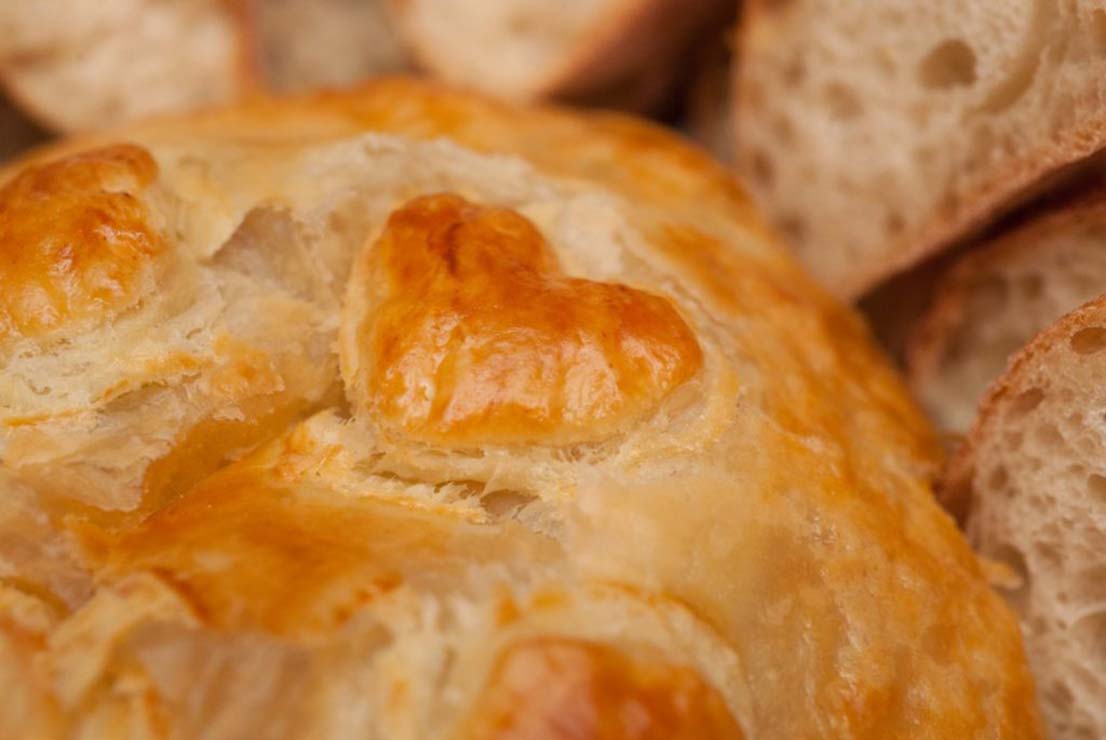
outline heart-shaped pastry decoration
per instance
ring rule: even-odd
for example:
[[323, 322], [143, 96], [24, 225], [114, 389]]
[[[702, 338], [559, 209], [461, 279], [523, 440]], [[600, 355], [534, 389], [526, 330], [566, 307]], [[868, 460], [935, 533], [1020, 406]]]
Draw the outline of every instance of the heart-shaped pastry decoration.
[[36, 337], [63, 327], [77, 331], [89, 322], [98, 322], [134, 304], [151, 281], [153, 259], [164, 249], [164, 242], [148, 222], [148, 211], [138, 197], [156, 176], [157, 166], [148, 152], [134, 145], [118, 145], [65, 158], [45, 165], [30, 167], [0, 189], [0, 285], [0, 339], [15, 336]]
[[475, 205], [454, 194], [419, 197], [392, 213], [381, 235], [364, 255], [351, 287], [345, 335], [342, 350], [343, 372], [357, 411], [367, 411], [382, 430], [420, 442], [454, 444], [571, 444], [604, 438], [651, 411], [673, 389], [690, 378], [702, 367], [702, 352], [692, 330], [668, 300], [631, 287], [564, 276], [549, 245], [531, 222], [513, 210]]

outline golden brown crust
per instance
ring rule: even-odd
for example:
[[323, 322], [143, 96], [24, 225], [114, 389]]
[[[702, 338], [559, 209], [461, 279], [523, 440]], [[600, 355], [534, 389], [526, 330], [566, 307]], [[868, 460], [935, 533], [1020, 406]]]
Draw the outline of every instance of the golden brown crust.
[[499, 659], [473, 713], [472, 726], [463, 736], [472, 740], [570, 740], [582, 737], [602, 740], [741, 740], [745, 737], [718, 694], [692, 669], [631, 658], [608, 646], [569, 640], [546, 638], [511, 646]]
[[358, 332], [358, 351], [372, 358], [362, 364], [364, 377], [346, 380], [366, 397], [357, 399], [382, 424], [420, 441], [458, 444], [569, 443], [600, 439], [655, 407], [672, 389], [692, 377], [702, 365], [702, 353], [689, 327], [665, 299], [623, 286], [565, 277], [540, 233], [529, 220], [509, 210], [476, 206], [453, 194], [419, 197], [392, 213], [379, 240], [365, 253], [370, 265], [363, 278], [376, 297]]
[[[205, 623], [222, 630], [257, 630], [297, 639], [333, 633], [370, 602], [429, 572], [442, 574], [511, 549], [515, 541], [507, 539], [501, 547], [493, 542], [497, 532], [469, 527], [443, 511], [429, 513], [364, 497], [334, 500], [303, 489], [297, 475], [282, 467], [299, 453], [295, 436], [214, 476], [134, 527], [116, 534], [84, 530], [86, 549], [100, 552], [106, 568], [116, 576], [132, 572], [151, 571], [177, 591]], [[275, 468], [267, 464], [274, 454], [281, 455]]]
[[[504, 651], [521, 644], [595, 644], [601, 657], [571, 647], [563, 676], [572, 696], [610, 689], [627, 705], [649, 704], [656, 726], [695, 737], [729, 732], [726, 716], [754, 737], [1039, 737], [1033, 691], [1013, 619], [990, 591], [969, 548], [933, 499], [926, 480], [940, 457], [935, 438], [855, 316], [816, 288], [764, 229], [737, 185], [705, 155], [650, 126], [614, 116], [519, 108], [417, 82], [389, 79], [347, 94], [267, 101], [63, 143], [34, 161], [120, 138], [145, 146], [159, 165], [158, 187], [174, 198], [173, 238], [229, 304], [197, 375], [141, 377], [106, 417], [121, 434], [72, 451], [62, 467], [25, 436], [19, 450], [38, 474], [27, 486], [78, 487], [105, 445], [114, 464], [144, 469], [146, 457], [206, 478], [139, 517], [95, 517], [82, 538], [95, 592], [63, 616], [39, 661], [54, 666], [59, 723], [76, 732], [107, 706], [138, 723], [139, 705], [111, 703], [119, 696], [155, 697], [142, 708], [174, 731], [223, 724], [241, 735], [304, 736], [322, 726], [340, 736], [451, 737], [468, 722]], [[350, 322], [376, 315], [375, 291], [429, 308], [455, 305], [480, 317], [479, 339], [522, 328], [556, 343], [580, 333], [627, 384], [589, 424], [520, 427], [522, 416], [495, 415], [494, 423], [434, 437], [398, 424], [385, 432], [358, 395], [298, 424], [284, 404], [298, 398], [300, 414], [331, 404], [321, 391], [341, 384], [333, 347], [350, 359]], [[215, 418], [281, 437], [207, 478], [206, 415], [232, 405], [233, 415]], [[531, 302], [486, 315], [466, 292], [471, 285], [496, 293], [505, 273], [524, 283]], [[426, 237], [445, 223], [453, 226], [460, 282]], [[616, 318], [635, 342], [608, 342], [596, 328]], [[453, 398], [481, 409], [487, 388], [455, 386]], [[319, 292], [300, 277], [323, 262], [336, 265]], [[414, 204], [444, 208], [444, 221], [412, 209], [412, 197], [461, 192]], [[544, 401], [557, 386], [556, 378], [526, 387]], [[641, 345], [660, 370], [632, 370]], [[394, 212], [409, 231], [382, 234]], [[565, 711], [583, 716], [593, 701], [582, 698]], [[256, 383], [273, 404], [247, 402]], [[67, 527], [84, 511], [62, 506]], [[348, 265], [364, 244], [368, 263]], [[171, 270], [169, 289], [189, 275]]]
[[121, 145], [72, 156], [46, 165], [27, 169], [0, 190], [0, 281], [6, 288], [0, 292], [0, 342], [14, 336], [35, 337], [64, 325], [78, 325], [111, 316], [133, 304], [147, 285], [153, 259], [166, 248], [162, 238], [149, 224], [149, 214], [139, 197], [156, 176], [156, 165], [147, 151], [135, 146]]

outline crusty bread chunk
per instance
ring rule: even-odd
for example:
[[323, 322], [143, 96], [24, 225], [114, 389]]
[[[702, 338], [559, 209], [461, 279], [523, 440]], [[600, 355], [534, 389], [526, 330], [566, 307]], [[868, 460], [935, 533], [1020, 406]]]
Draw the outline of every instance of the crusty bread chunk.
[[402, 35], [418, 62], [439, 78], [520, 101], [548, 97], [642, 110], [660, 102], [680, 75], [684, 55], [705, 30], [722, 21], [730, 4], [721, 0], [564, 0], [555, 3], [527, 0], [393, 0]]
[[1012, 354], [1061, 316], [1106, 291], [1106, 193], [1098, 192], [1074, 202], [1036, 213], [1029, 220], [962, 257], [939, 281], [928, 309], [913, 330], [908, 351], [908, 372], [913, 390], [935, 420], [947, 431], [965, 433], [988, 386], [1001, 374]]
[[1019, 614], [1050, 735], [1059, 740], [1106, 737], [1106, 501], [1106, 302], [1101, 297], [1063, 317], [1020, 352], [982, 406], [981, 415], [961, 456], [953, 462], [944, 494], [953, 509], [967, 516], [968, 535], [983, 556], [1002, 562], [1008, 569], [1000, 578], [1009, 601]]
[[385, 73], [400, 71], [407, 67], [407, 58], [396, 37], [386, 0], [256, 0], [256, 13], [266, 81], [271, 88], [283, 91], [296, 91], [328, 86], [342, 86]]
[[64, 131], [100, 129], [125, 120], [153, 114], [194, 108], [234, 99], [252, 84], [251, 53], [244, 18], [246, 0], [52, 0], [48, 2], [19, 1], [0, 3], [0, 80], [20, 106], [49, 128]]
[[1098, 150], [1106, 141], [1106, 9], [1101, 3], [1016, 0], [985, 2], [890, 0], [754, 0], [748, 4], [735, 71], [738, 160], [755, 193], [816, 275], [840, 296], [855, 297], [883, 277], [912, 264], [1003, 211], [1049, 174]]

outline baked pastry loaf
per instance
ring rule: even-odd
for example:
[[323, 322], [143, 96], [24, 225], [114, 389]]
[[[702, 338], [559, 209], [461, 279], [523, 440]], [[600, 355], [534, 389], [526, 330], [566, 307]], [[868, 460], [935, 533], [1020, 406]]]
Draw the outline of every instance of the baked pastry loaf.
[[185, 110], [232, 100], [250, 89], [257, 81], [250, 25], [246, 18], [251, 0], [53, 0], [49, 2], [0, 2], [0, 82], [22, 109], [51, 130], [68, 131], [99, 129], [151, 114]]
[[983, 555], [1007, 565], [1004, 592], [1019, 615], [1050, 736], [1060, 740], [1101, 737], [1106, 733], [1106, 646], [1102, 643], [1106, 609], [1103, 598], [1106, 568], [1106, 468], [1103, 464], [1106, 435], [1102, 428], [1106, 399], [1101, 380], [1106, 369], [1106, 300], [1100, 297], [1061, 318], [1021, 350], [985, 400], [966, 446], [951, 466], [944, 492], [953, 508], [967, 516], [967, 533]]
[[1012, 355], [1061, 316], [1106, 291], [1106, 194], [1100, 186], [1078, 198], [1037, 210], [1015, 228], [979, 246], [956, 263], [936, 284], [930, 306], [913, 330], [908, 353], [908, 375], [915, 394], [943, 429], [966, 434], [989, 385], [1001, 375]]
[[551, 3], [538, 0], [485, 0], [477, 4], [465, 0], [392, 0], [401, 36], [415, 59], [435, 77], [513, 100], [551, 98], [641, 111], [660, 105], [685, 70], [688, 53], [703, 34], [724, 23], [734, 5], [723, 0], [615, 0]]
[[908, 1], [751, 0], [746, 2], [736, 65], [737, 161], [771, 218], [784, 229], [813, 273], [840, 296], [856, 297], [888, 275], [904, 269], [1003, 212], [1061, 168], [1101, 149], [1106, 142], [1106, 57], [1103, 53], [1104, 10], [1100, 3], [1016, 0], [964, 4], [958, 0]]
[[272, 101], [66, 142], [7, 173], [0, 208], [3, 260], [3, 507], [0, 511], [0, 707], [21, 733], [115, 736], [530, 738], [1040, 737], [1034, 695], [1015, 623], [925, 483], [939, 461], [935, 439], [853, 314], [823, 296], [762, 227], [737, 185], [702, 154], [655, 127], [616, 116], [520, 108], [398, 79], [339, 95]]

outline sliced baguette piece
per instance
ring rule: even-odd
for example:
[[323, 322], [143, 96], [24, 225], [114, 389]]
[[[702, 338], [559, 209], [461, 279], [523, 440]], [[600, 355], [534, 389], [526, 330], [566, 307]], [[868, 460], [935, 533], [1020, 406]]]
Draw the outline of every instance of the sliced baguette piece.
[[393, 22], [386, 0], [255, 0], [265, 77], [269, 88], [280, 91], [303, 91], [322, 87], [345, 86], [364, 79], [408, 69], [407, 57], [395, 35]]
[[253, 48], [248, 17], [250, 0], [54, 0], [50, 2], [0, 2], [0, 80], [21, 108], [49, 129], [60, 131], [90, 130], [108, 127], [121, 121], [165, 112], [188, 110], [234, 99], [249, 90], [256, 82]]
[[638, 110], [649, 109], [660, 103], [683, 72], [682, 58], [702, 34], [723, 22], [733, 3], [722, 0], [567, 0], [555, 3], [525, 0], [392, 0], [401, 34], [417, 61], [434, 75], [448, 81], [516, 100], [551, 98]]
[[1039, 212], [1020, 225], [965, 255], [942, 277], [934, 291], [930, 306], [914, 327], [907, 352], [908, 377], [914, 393], [940, 427], [951, 432], [966, 433], [988, 386], [1001, 374], [1011, 355], [1061, 316], [1106, 291], [1106, 190], [1098, 189], [1073, 202]]
[[887, 0], [749, 0], [742, 29], [736, 75], [737, 161], [759, 198], [817, 276], [839, 295], [850, 298], [994, 219], [1060, 169], [1088, 156], [1106, 144], [1106, 6], [1090, 0], [997, 0], [990, 2]]
[[967, 443], [951, 465], [942, 495], [953, 510], [965, 517], [969, 537], [981, 554], [1006, 565], [1005, 595], [1018, 612], [1045, 717], [1054, 740], [1106, 738], [1106, 383], [1106, 297], [1100, 297], [1061, 318], [1021, 351], [987, 397]]

